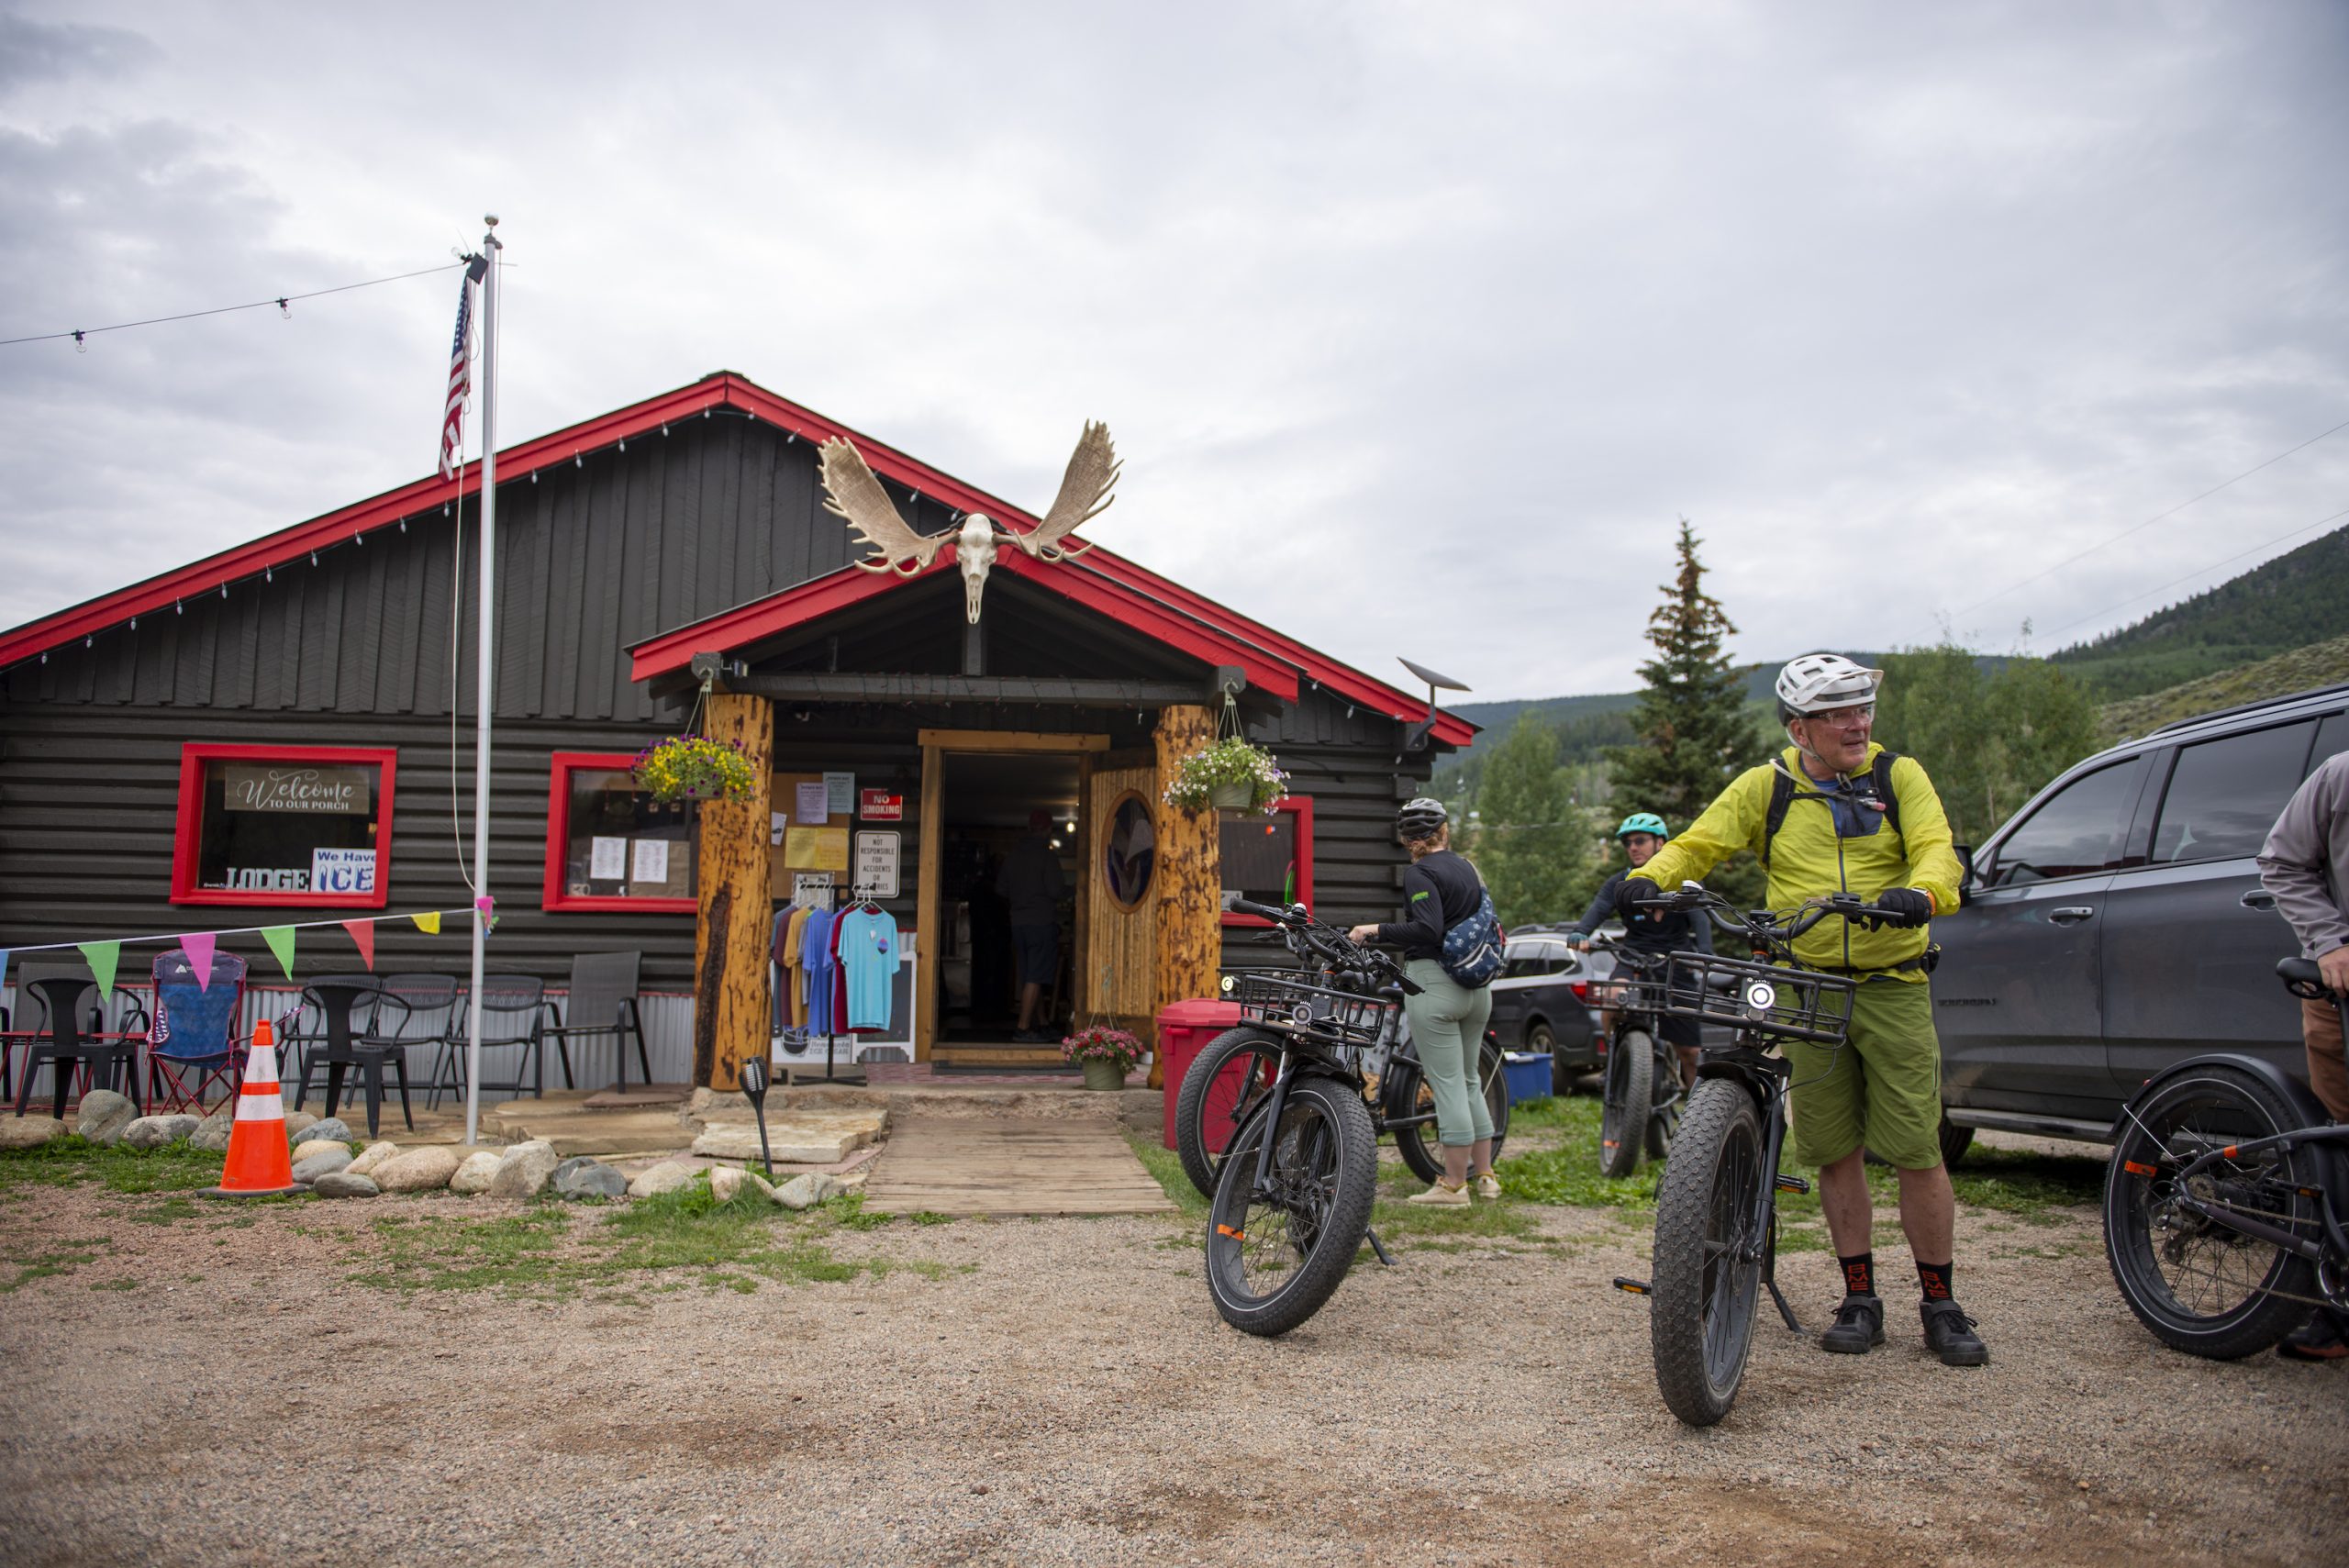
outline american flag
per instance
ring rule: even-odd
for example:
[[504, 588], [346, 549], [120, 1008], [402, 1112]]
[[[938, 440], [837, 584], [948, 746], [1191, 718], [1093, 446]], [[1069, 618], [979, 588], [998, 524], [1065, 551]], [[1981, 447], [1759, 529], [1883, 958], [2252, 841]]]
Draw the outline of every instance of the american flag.
[[471, 388], [468, 344], [474, 272], [470, 266], [460, 282], [460, 303], [456, 321], [442, 425], [439, 473], [443, 479], [454, 478], [461, 453], [463, 415]]

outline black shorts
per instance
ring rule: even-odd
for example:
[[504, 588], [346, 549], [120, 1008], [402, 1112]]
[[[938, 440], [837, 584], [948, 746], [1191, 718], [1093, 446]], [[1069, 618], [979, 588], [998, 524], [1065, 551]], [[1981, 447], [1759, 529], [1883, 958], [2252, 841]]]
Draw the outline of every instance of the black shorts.
[[1049, 986], [1055, 977], [1059, 952], [1059, 932], [1056, 925], [1016, 925], [1011, 928], [1014, 942], [1019, 984]]

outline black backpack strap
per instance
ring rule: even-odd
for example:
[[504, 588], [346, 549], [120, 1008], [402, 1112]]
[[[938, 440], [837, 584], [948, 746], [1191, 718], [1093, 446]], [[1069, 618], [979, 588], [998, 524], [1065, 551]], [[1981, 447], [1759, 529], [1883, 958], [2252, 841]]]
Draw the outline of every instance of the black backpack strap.
[[1885, 806], [1885, 820], [1897, 835], [1901, 831], [1899, 801], [1892, 783], [1892, 768], [1900, 756], [1887, 749], [1878, 752], [1872, 770], [1872, 786], [1876, 796]]
[[1759, 859], [1766, 869], [1769, 862], [1771, 847], [1786, 818], [1796, 792], [1795, 781], [1781, 765], [1774, 767], [1770, 796], [1765, 814], [1764, 840]]

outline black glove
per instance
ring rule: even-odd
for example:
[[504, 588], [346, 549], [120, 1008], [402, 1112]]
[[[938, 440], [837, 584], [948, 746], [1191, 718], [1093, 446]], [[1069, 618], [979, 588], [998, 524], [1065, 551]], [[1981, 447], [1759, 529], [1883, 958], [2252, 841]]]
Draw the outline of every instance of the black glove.
[[1873, 902], [1887, 913], [1870, 921], [1871, 926], [1890, 926], [1905, 929], [1921, 927], [1928, 923], [1933, 913], [1932, 900], [1928, 895], [1915, 888], [1892, 888], [1881, 892]]
[[1658, 885], [1648, 878], [1627, 877], [1618, 885], [1614, 897], [1614, 908], [1628, 923], [1643, 917], [1653, 912], [1636, 907], [1639, 904], [1662, 897]]

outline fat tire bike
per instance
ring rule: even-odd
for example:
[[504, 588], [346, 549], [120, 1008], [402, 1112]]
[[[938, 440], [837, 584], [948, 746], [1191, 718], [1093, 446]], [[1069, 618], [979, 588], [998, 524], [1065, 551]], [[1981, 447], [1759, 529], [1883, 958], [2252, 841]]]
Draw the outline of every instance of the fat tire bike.
[[1669, 954], [1646, 952], [1596, 937], [1586, 944], [1594, 951], [1612, 951], [1617, 965], [1609, 979], [1593, 985], [1593, 1000], [1611, 1010], [1602, 1064], [1601, 1134], [1598, 1160], [1601, 1173], [1612, 1178], [1634, 1174], [1643, 1153], [1659, 1161], [1666, 1156], [1687, 1105], [1688, 1090], [1682, 1083], [1677, 1048], [1666, 1042], [1663, 1027]]
[[[1241, 1125], [1270, 1089], [1285, 1043], [1282, 1034], [1261, 1022], [1261, 1015], [1214, 1037], [1187, 1067], [1177, 1094], [1174, 1125], [1177, 1158], [1201, 1195], [1213, 1197], [1221, 1163]], [[1393, 1133], [1401, 1160], [1421, 1182], [1433, 1182], [1444, 1173], [1433, 1097], [1398, 1005], [1382, 1012], [1369, 1039], [1345, 1044], [1353, 1051], [1375, 1138]], [[1386, 954], [1353, 944], [1343, 932], [1308, 918], [1292, 923], [1286, 917], [1275, 924], [1304, 972], [1237, 972], [1226, 977], [1225, 995], [1257, 1012], [1244, 997], [1269, 973], [1284, 984], [1303, 979], [1353, 995], [1400, 1002], [1402, 975]], [[1494, 1131], [1494, 1158], [1500, 1158], [1511, 1111], [1501, 1049], [1486, 1040], [1478, 1052], [1480, 1082]], [[1248, 906], [1250, 913], [1273, 906]]]
[[1645, 906], [1704, 911], [1720, 930], [1751, 945], [1753, 961], [1698, 952], [1672, 952], [1663, 1012], [1731, 1029], [1729, 1045], [1707, 1048], [1658, 1190], [1650, 1281], [1618, 1277], [1616, 1286], [1649, 1299], [1652, 1353], [1660, 1393], [1675, 1417], [1692, 1428], [1715, 1425], [1730, 1412], [1743, 1379], [1761, 1296], [1766, 1292], [1789, 1331], [1803, 1330], [1775, 1280], [1777, 1193], [1809, 1193], [1809, 1182], [1782, 1172], [1790, 1064], [1776, 1050], [1784, 1040], [1800, 1040], [1840, 1049], [1847, 1034], [1856, 980], [1796, 967], [1790, 944], [1823, 918], [1893, 920], [1898, 917], [1845, 892], [1814, 898], [1784, 917], [1767, 910], [1742, 912], [1693, 882]]
[[[2106, 1249], [2114, 1279], [2132, 1311], [2163, 1343], [2216, 1361], [2239, 1359], [2275, 1345], [2315, 1307], [2349, 1315], [2349, 1126], [2333, 1124], [2307, 1087], [2271, 1063], [2243, 1054], [2212, 1053], [2180, 1062], [2145, 1083], [2118, 1119], [2102, 1205]], [[2298, 997], [2331, 1001], [2349, 1018], [2349, 1002], [2322, 987], [2315, 962], [2291, 957], [2276, 965], [2278, 976]]]
[[1312, 919], [1301, 905], [1284, 908], [1240, 901], [1233, 909], [1274, 921], [1296, 951], [1319, 961], [1319, 969], [1250, 972], [1226, 976], [1224, 994], [1240, 1003], [1252, 1026], [1278, 1043], [1277, 1056], [1261, 1092], [1242, 1106], [1238, 1126], [1217, 1170], [1205, 1240], [1205, 1273], [1217, 1311], [1231, 1326], [1260, 1337], [1282, 1334], [1310, 1318], [1336, 1292], [1366, 1240], [1382, 1264], [1392, 1262], [1368, 1225], [1376, 1187], [1376, 1144], [1360, 1062], [1364, 1048], [1391, 1035], [1402, 995], [1418, 991], [1391, 958]]

